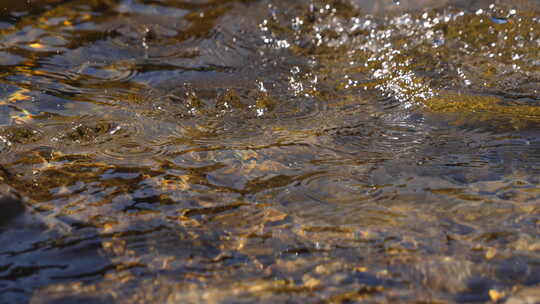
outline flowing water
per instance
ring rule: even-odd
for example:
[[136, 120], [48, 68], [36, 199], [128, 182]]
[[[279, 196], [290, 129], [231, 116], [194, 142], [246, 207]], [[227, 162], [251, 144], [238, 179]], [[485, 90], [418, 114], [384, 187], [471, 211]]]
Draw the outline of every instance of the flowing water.
[[0, 224], [0, 303], [328, 303], [536, 303], [540, 295], [540, 200], [540, 1], [425, 0], [377, 1], [353, 0], [148, 0], [0, 0], [0, 179], [27, 199], [26, 221]]

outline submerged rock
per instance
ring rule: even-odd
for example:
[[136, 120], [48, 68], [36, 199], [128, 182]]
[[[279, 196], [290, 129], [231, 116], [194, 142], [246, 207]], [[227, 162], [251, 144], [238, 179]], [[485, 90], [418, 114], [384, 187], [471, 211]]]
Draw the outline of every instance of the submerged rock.
[[7, 225], [15, 219], [23, 214], [25, 210], [25, 206], [22, 199], [13, 189], [3, 183], [0, 187], [0, 206], [1, 210], [0, 215], [0, 229], [4, 229]]
[[79, 279], [89, 282], [100, 280], [103, 274], [111, 262], [100, 254], [101, 241], [94, 228], [79, 228], [73, 232], [71, 225], [58, 219], [55, 215], [47, 214], [32, 207], [32, 202], [7, 185], [3, 183], [0, 188], [0, 303], [28, 303], [32, 294], [52, 284]]

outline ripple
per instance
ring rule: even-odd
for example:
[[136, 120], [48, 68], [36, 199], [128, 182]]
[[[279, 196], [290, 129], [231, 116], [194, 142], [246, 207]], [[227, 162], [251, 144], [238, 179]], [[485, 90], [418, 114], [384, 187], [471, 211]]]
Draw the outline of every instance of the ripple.
[[147, 161], [151, 160], [151, 157], [159, 155], [162, 151], [158, 147], [142, 144], [138, 141], [125, 141], [121, 143], [117, 142], [113, 145], [102, 150], [100, 153], [107, 158], [118, 161], [138, 161], [138, 164], [146, 163]]
[[263, 139], [262, 134], [277, 136], [274, 140], [286, 139], [287, 135], [299, 134], [303, 132], [310, 132], [317, 123], [318, 118], [326, 111], [326, 103], [316, 97], [302, 96], [296, 96], [288, 92], [287, 85], [283, 84], [287, 92], [282, 92], [281, 87], [262, 91], [259, 87], [245, 88], [219, 86], [216, 78], [216, 88], [210, 83], [204, 83], [205, 87], [199, 88], [199, 83], [195, 82], [185, 85], [161, 97], [153, 98], [152, 109], [145, 111], [144, 115], [152, 119], [163, 121], [162, 126], [164, 133], [171, 132], [169, 137], [171, 142], [199, 144], [232, 144], [237, 146], [250, 141], [258, 141]]
[[281, 121], [295, 121], [300, 122], [304, 120], [313, 120], [322, 115], [327, 110], [327, 103], [323, 100], [319, 98], [311, 96], [302, 89], [294, 87], [297, 83], [291, 88], [278, 88], [265, 91], [257, 91], [255, 101], [250, 107], [257, 118]]
[[24, 58], [20, 56], [18, 56], [8, 52], [0, 51], [0, 66], [7, 66], [16, 65], [22, 63], [24, 60]]
[[13, 126], [5, 127], [0, 130], [0, 144], [2, 152], [15, 151], [20, 151], [27, 150], [31, 146], [36, 143], [37, 143], [43, 139], [43, 132], [38, 129], [37, 127], [28, 125], [20, 125], [18, 126]]
[[141, 132], [137, 129], [133, 129], [133, 125], [123, 124], [120, 122], [106, 120], [94, 117], [86, 117], [83, 119], [73, 122], [71, 128], [60, 139], [65, 143], [69, 143], [84, 146], [107, 143], [112, 141], [116, 138], [121, 138], [130, 137]]
[[[354, 230], [354, 226], [363, 227], [374, 226], [378, 227], [395, 225], [403, 215], [399, 212], [393, 211], [386, 206], [376, 203], [378, 191], [367, 183], [352, 177], [344, 173], [319, 173], [303, 179], [300, 184], [286, 187], [277, 195], [281, 211], [300, 218], [305, 225], [334, 225], [338, 227], [348, 227]], [[370, 169], [367, 165], [365, 170]]]
[[[65, 58], [73, 55], [64, 55], [63, 59], [56, 60], [55, 58], [44, 61], [41, 69], [35, 72], [40, 76], [59, 80], [64, 82], [68, 85], [80, 87], [92, 87], [93, 84], [108, 82], [118, 82], [116, 83], [127, 82], [138, 75], [133, 63], [129, 60], [118, 60], [112, 63], [93, 63], [89, 61], [79, 62], [79, 60], [65, 62]], [[65, 67], [69, 64], [69, 68]]]
[[68, 124], [63, 124], [49, 125], [48, 127], [55, 130], [59, 135], [53, 139], [57, 146], [66, 148], [73, 153], [96, 153], [98, 157], [101, 156], [111, 160], [124, 161], [132, 160], [137, 158], [144, 159], [149, 159], [151, 156], [160, 154], [160, 142], [153, 142], [149, 136], [152, 134], [152, 127], [149, 121], [133, 117], [132, 114], [123, 112], [117, 113], [112, 111], [107, 120], [103, 117], [87, 116], [72, 121]]
[[345, 126], [339, 126], [326, 130], [327, 134], [331, 136], [331, 139], [338, 149], [343, 151], [360, 152], [386, 157], [399, 158], [409, 155], [413, 156], [426, 140], [428, 136], [427, 130], [423, 129], [421, 125], [411, 125], [404, 122], [386, 122], [378, 119], [373, 121], [361, 121], [351, 125]]

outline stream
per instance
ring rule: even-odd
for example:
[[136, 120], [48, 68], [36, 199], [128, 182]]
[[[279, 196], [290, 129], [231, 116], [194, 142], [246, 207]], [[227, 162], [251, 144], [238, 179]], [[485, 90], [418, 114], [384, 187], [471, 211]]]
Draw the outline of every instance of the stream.
[[21, 196], [22, 206], [0, 220], [0, 303], [504, 303], [513, 304], [540, 303], [540, 1], [426, 0], [78, 0], [0, 0], [0, 181]]

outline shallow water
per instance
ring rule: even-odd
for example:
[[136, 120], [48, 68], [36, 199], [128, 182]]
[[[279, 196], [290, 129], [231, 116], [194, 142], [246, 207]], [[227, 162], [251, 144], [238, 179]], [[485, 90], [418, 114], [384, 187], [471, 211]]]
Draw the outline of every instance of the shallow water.
[[350, 0], [318, 1], [43, 0], [31, 2], [4, 0], [0, 19], [0, 178], [29, 199], [30, 220], [0, 228], [0, 300], [11, 303], [203, 303], [321, 303], [397, 303], [506, 302], [524, 289], [540, 285], [540, 52], [540, 1], [368, 1]]

